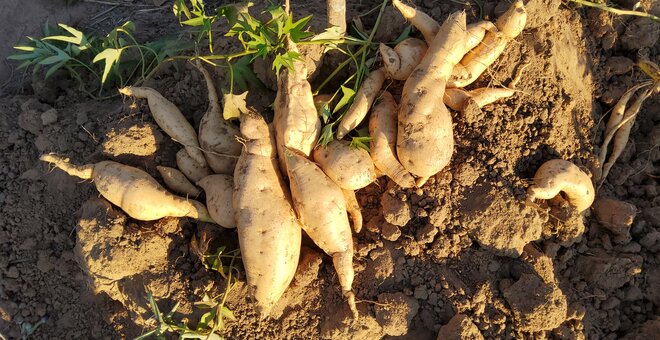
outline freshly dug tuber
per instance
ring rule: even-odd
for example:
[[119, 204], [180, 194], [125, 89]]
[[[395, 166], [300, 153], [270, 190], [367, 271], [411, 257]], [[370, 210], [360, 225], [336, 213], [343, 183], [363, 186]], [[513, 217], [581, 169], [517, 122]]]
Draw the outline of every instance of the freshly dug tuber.
[[423, 185], [429, 177], [434, 175], [441, 170], [449, 163], [453, 150], [454, 143], [451, 114], [440, 98], [444, 96], [445, 86], [454, 66], [458, 63], [465, 49], [466, 35], [465, 13], [454, 13], [445, 22], [431, 44], [424, 58], [405, 83], [402, 93], [398, 116], [397, 143], [397, 156], [404, 168], [414, 175], [420, 177], [417, 182], [418, 187]]
[[342, 189], [346, 203], [347, 210], [352, 222], [354, 231], [358, 234], [361, 230], [363, 225], [363, 219], [360, 206], [358, 202], [354, 190], [348, 190]]
[[277, 155], [274, 136], [263, 118], [255, 112], [249, 111], [240, 115], [240, 130], [245, 144], [234, 173], [234, 184], [233, 205], [241, 252], [247, 278], [247, 283], [256, 301], [258, 311], [263, 317], [267, 315], [289, 285], [295, 273], [300, 253], [302, 231], [293, 209], [288, 189], [281, 177], [276, 159]]
[[334, 182], [314, 163], [292, 150], [286, 150], [285, 154], [291, 191], [295, 209], [303, 228], [313, 241], [327, 254], [332, 256], [335, 269], [338, 275], [343, 294], [348, 300], [348, 304], [355, 318], [359, 315], [355, 303], [355, 298], [352, 288], [354, 273], [352, 261], [353, 253], [353, 240], [347, 212], [347, 205], [341, 188]]
[[458, 88], [446, 88], [443, 100], [445, 105], [456, 111], [462, 112], [465, 108], [470, 100], [474, 101], [479, 108], [492, 103], [500, 99], [509, 97], [515, 94], [515, 90], [504, 87], [502, 88], [479, 88], [468, 91]]
[[341, 139], [360, 124], [365, 117], [378, 94], [385, 80], [386, 74], [384, 68], [380, 68], [370, 72], [361, 85], [361, 87], [355, 95], [354, 100], [350, 108], [344, 115], [337, 128], [337, 139]]
[[197, 197], [201, 192], [201, 190], [191, 183], [185, 175], [177, 169], [168, 167], [160, 166], [156, 166], [157, 169], [161, 175], [167, 187], [177, 193], [193, 197]]
[[400, 186], [404, 188], [412, 188], [415, 184], [415, 180], [411, 174], [405, 169], [397, 159], [395, 150], [397, 134], [397, 106], [394, 98], [388, 91], [384, 91], [381, 100], [374, 108], [371, 114], [369, 122], [369, 134], [372, 139], [370, 143], [370, 154], [375, 166]]
[[352, 190], [357, 190], [367, 186], [376, 179], [376, 175], [373, 162], [368, 152], [363, 149], [351, 147], [349, 142], [345, 141], [334, 140], [324, 147], [320, 146], [314, 150], [313, 156], [314, 159], [328, 176], [343, 189]]
[[217, 174], [233, 174], [234, 169], [238, 158], [241, 152], [241, 145], [235, 138], [241, 133], [233, 124], [224, 119], [221, 108], [220, 103], [213, 80], [210, 74], [197, 59], [196, 67], [202, 74], [207, 85], [209, 105], [206, 112], [200, 121], [199, 126], [199, 143], [210, 168]]
[[402, 14], [405, 19], [411, 22], [411, 24], [421, 32], [426, 42], [430, 44], [434, 39], [440, 29], [440, 25], [428, 15], [411, 7], [404, 4], [399, 0], [393, 0], [392, 3], [395, 8]]
[[176, 163], [179, 170], [187, 177], [193, 182], [197, 182], [205, 177], [213, 174], [210, 168], [208, 168], [205, 163], [203, 166], [198, 163], [188, 154], [187, 149], [180, 149], [176, 154]]
[[427, 46], [424, 41], [414, 38], [407, 38], [399, 43], [393, 49], [381, 43], [379, 49], [387, 75], [391, 78], [397, 80], [406, 80], [415, 68], [422, 60], [427, 50]]
[[[276, 133], [277, 149], [281, 170], [286, 174], [286, 167], [283, 155], [285, 148], [297, 150], [309, 157], [321, 131], [321, 122], [314, 101], [310, 84], [307, 80], [307, 71], [304, 61], [294, 61], [294, 71], [284, 68], [278, 79], [278, 90], [274, 105], [274, 124]], [[297, 51], [295, 44], [288, 40], [289, 51]]]
[[518, 36], [524, 28], [527, 18], [527, 14], [524, 6], [522, 0], [517, 0], [504, 14], [496, 20], [495, 25], [498, 30], [490, 30], [486, 32], [482, 41], [465, 55], [455, 69], [452, 77], [446, 86], [450, 87], [463, 87], [468, 85], [475, 81], [501, 54], [509, 41]]
[[235, 228], [236, 226], [232, 200], [233, 198], [233, 177], [228, 175], [218, 174], [205, 177], [196, 183], [203, 188], [206, 194], [206, 204], [210, 215], [216, 223], [225, 228]]
[[537, 199], [551, 199], [563, 192], [570, 205], [573, 205], [581, 214], [589, 208], [595, 199], [595, 190], [590, 177], [578, 167], [572, 163], [568, 161], [560, 159], [554, 159], [544, 163], [535, 173], [533, 183], [527, 190], [527, 200], [532, 202]]
[[186, 119], [178, 108], [153, 88], [145, 87], [133, 87], [129, 86], [118, 90], [121, 94], [138, 98], [147, 99], [150, 110], [155, 121], [166, 133], [176, 141], [182, 144], [186, 149], [191, 158], [201, 166], [206, 166], [206, 161], [203, 153], [199, 145], [197, 135], [194, 128]]
[[79, 166], [69, 163], [68, 159], [52, 154], [43, 154], [39, 160], [50, 163], [72, 176], [92, 180], [100, 194], [109, 201], [119, 207], [131, 217], [138, 220], [150, 221], [169, 216], [176, 217], [190, 217], [206, 222], [214, 223], [205, 206], [197, 201], [183, 198], [173, 195], [167, 191], [153, 178], [143, 170], [111, 161], [102, 161], [98, 163]]

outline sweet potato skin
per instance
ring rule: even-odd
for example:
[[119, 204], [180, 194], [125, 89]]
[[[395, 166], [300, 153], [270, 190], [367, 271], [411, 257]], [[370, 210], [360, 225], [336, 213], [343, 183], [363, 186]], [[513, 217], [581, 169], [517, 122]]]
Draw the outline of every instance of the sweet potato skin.
[[383, 67], [370, 72], [355, 95], [354, 100], [350, 108], [344, 115], [337, 128], [337, 139], [341, 139], [354, 129], [361, 123], [368, 113], [370, 108], [377, 96], [386, 78], [386, 73]]
[[250, 290], [256, 301], [256, 308], [262, 316], [267, 316], [288, 286], [293, 278], [298, 262], [301, 245], [301, 228], [293, 209], [289, 193], [280, 174], [276, 158], [276, 148], [273, 134], [261, 116], [253, 112], [241, 114], [241, 132], [246, 144], [237, 163], [234, 175], [233, 205], [242, 257]]
[[191, 183], [186, 177], [186, 176], [177, 169], [168, 167], [160, 166], [156, 167], [167, 187], [177, 193], [185, 195], [192, 197], [197, 197], [201, 192], [201, 190]]
[[554, 159], [546, 162], [539, 167], [534, 176], [533, 185], [528, 188], [527, 195], [528, 200], [533, 201], [536, 199], [550, 199], [558, 195], [562, 191], [570, 202], [579, 212], [583, 212], [589, 209], [595, 198], [595, 190], [590, 177], [578, 167], [572, 163], [568, 161], [560, 159]]
[[236, 227], [235, 217], [233, 209], [233, 177], [228, 175], [217, 174], [205, 177], [196, 184], [203, 188], [206, 194], [206, 204], [210, 215], [216, 223], [223, 227], [232, 229]]
[[189, 179], [193, 182], [197, 182], [203, 178], [212, 174], [214, 174], [209, 167], [204, 162], [204, 165], [201, 165], [192, 158], [188, 153], [188, 149], [182, 149], [177, 152], [176, 156], [176, 160], [177, 168]]
[[334, 140], [324, 147], [320, 146], [314, 150], [313, 155], [314, 159], [328, 176], [343, 189], [352, 190], [358, 190], [370, 184], [376, 179], [374, 164], [369, 154], [366, 150], [350, 147], [350, 142]]

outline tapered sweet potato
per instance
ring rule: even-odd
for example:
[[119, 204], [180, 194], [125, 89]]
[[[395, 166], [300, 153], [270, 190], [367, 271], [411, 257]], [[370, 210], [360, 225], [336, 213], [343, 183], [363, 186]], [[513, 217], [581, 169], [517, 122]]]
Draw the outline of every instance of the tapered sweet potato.
[[441, 99], [444, 95], [446, 83], [454, 67], [460, 60], [466, 47], [466, 26], [464, 13], [456, 13], [451, 15], [441, 27], [430, 46], [424, 58], [405, 83], [402, 94], [398, 117], [397, 146], [397, 156], [404, 168], [414, 175], [420, 177], [417, 184], [422, 185], [429, 178], [445, 167], [449, 163], [453, 150], [454, 141], [453, 136], [451, 115]]
[[440, 25], [427, 14], [404, 4], [399, 0], [393, 0], [392, 3], [395, 8], [401, 13], [406, 20], [410, 21], [412, 25], [420, 31], [424, 37], [425, 41], [430, 44], [433, 40], [440, 29]]
[[138, 220], [150, 221], [169, 216], [178, 217], [189, 217], [208, 222], [213, 222], [205, 206], [199, 202], [183, 198], [173, 195], [167, 191], [153, 178], [143, 170], [111, 161], [103, 161], [98, 163], [79, 166], [71, 164], [68, 159], [51, 154], [45, 154], [40, 157], [40, 160], [50, 163], [72, 176], [92, 180], [100, 194], [109, 201], [119, 207], [131, 217]]
[[409, 188], [415, 186], [415, 181], [411, 174], [401, 165], [396, 156], [397, 120], [397, 106], [395, 100], [388, 91], [384, 91], [381, 96], [381, 100], [374, 108], [371, 114], [369, 122], [369, 134], [372, 138], [369, 151], [375, 166], [400, 186], [404, 188]]
[[196, 66], [203, 76], [207, 85], [209, 105], [206, 112], [200, 121], [198, 140], [210, 168], [217, 174], [233, 174], [236, 163], [241, 151], [241, 146], [235, 138], [241, 133], [232, 123], [224, 119], [222, 113], [219, 100], [213, 80], [209, 72], [197, 61]]
[[384, 44], [380, 44], [379, 50], [383, 61], [384, 67], [389, 77], [396, 80], [406, 80], [415, 68], [422, 60], [427, 50], [427, 45], [421, 40], [414, 38], [408, 38], [396, 45], [393, 49]]
[[349, 306], [356, 318], [358, 314], [352, 289], [354, 274], [352, 262], [353, 252], [353, 241], [347, 211], [347, 207], [342, 189], [327, 176], [317, 165], [296, 152], [286, 150], [285, 154], [291, 191], [295, 209], [304, 230], [317, 245], [327, 254], [332, 256], [335, 269], [338, 275], [344, 296], [348, 299]]
[[203, 178], [212, 174], [213, 173], [206, 163], [202, 166], [197, 162], [188, 154], [187, 149], [182, 149], [177, 152], [176, 157], [176, 163], [179, 170], [187, 177], [193, 182], [197, 182]]
[[154, 89], [146, 87], [133, 87], [129, 86], [118, 90], [122, 94], [139, 98], [143, 98], [147, 99], [153, 118], [163, 131], [186, 148], [190, 157], [196, 161], [201, 166], [206, 166], [206, 161], [199, 145], [197, 135], [194, 128], [185, 118], [178, 108]]
[[233, 198], [233, 177], [228, 175], [217, 174], [205, 177], [196, 184], [203, 188], [206, 194], [206, 204], [210, 215], [216, 223], [225, 228], [235, 228], [236, 226], [232, 200]]
[[369, 154], [366, 150], [350, 147], [350, 142], [334, 140], [324, 147], [321, 146], [314, 150], [313, 156], [315, 160], [329, 177], [343, 189], [352, 190], [357, 190], [366, 186], [373, 182], [376, 178], [375, 168], [372, 160]]
[[185, 175], [177, 169], [168, 167], [160, 166], [156, 167], [164, 181], [167, 187], [177, 193], [185, 195], [192, 197], [197, 197], [201, 192], [201, 190], [191, 183]]
[[[285, 148], [297, 150], [309, 156], [321, 132], [321, 123], [314, 102], [311, 87], [307, 79], [307, 71], [304, 61], [295, 61], [294, 70], [284, 69], [278, 79], [278, 90], [274, 105], [275, 114], [274, 119], [276, 138], [281, 170], [286, 174], [286, 167], [283, 155]], [[289, 50], [297, 51], [294, 43], [288, 42]]]
[[367, 77], [364, 80], [359, 90], [355, 95], [354, 100], [350, 108], [344, 115], [337, 128], [337, 139], [341, 139], [360, 124], [365, 117], [378, 94], [385, 80], [386, 74], [384, 68], [379, 68], [379, 69], [371, 71]]
[[578, 167], [572, 163], [568, 161], [560, 159], [554, 159], [544, 163], [535, 173], [534, 178], [533, 185], [528, 188], [527, 193], [527, 199], [532, 202], [536, 199], [551, 199], [563, 192], [569, 203], [575, 207], [580, 212], [584, 212], [590, 207], [594, 200], [595, 196], [595, 190], [590, 177]]
[[443, 98], [445, 105], [456, 111], [463, 111], [470, 100], [474, 101], [479, 108], [492, 103], [500, 99], [509, 97], [515, 94], [515, 90], [508, 88], [480, 88], [468, 91], [458, 88], [447, 88]]
[[234, 184], [233, 205], [242, 257], [249, 287], [256, 301], [257, 309], [263, 317], [267, 315], [289, 285], [295, 273], [298, 262], [301, 245], [301, 228], [293, 209], [289, 192], [280, 174], [277, 162], [275, 140], [272, 132], [262, 117], [254, 112], [247, 112], [240, 115], [240, 130], [245, 144], [234, 173]]

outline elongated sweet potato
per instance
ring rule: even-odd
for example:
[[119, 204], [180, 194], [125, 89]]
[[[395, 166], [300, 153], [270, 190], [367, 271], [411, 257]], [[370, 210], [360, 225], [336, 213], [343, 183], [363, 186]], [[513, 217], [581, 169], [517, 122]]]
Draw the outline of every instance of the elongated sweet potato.
[[348, 299], [349, 306], [356, 319], [358, 314], [352, 289], [354, 274], [352, 261], [353, 253], [353, 242], [344, 195], [341, 188], [328, 177], [317, 165], [296, 152], [286, 150], [285, 154], [291, 191], [295, 209], [303, 228], [313, 241], [327, 254], [332, 256], [335, 269], [338, 275], [344, 296]]
[[202, 74], [207, 85], [209, 105], [206, 112], [200, 121], [198, 140], [209, 166], [215, 173], [222, 174], [233, 174], [234, 168], [241, 151], [241, 146], [235, 138], [241, 133], [232, 123], [224, 119], [222, 113], [220, 103], [213, 80], [210, 74], [198, 60], [195, 65]]
[[427, 50], [427, 45], [421, 40], [414, 38], [409, 38], [402, 41], [392, 49], [386, 45], [381, 43], [379, 49], [387, 75], [391, 78], [397, 80], [406, 80], [415, 68], [422, 60]]
[[500, 55], [504, 50], [507, 43], [521, 33], [526, 23], [527, 14], [524, 6], [522, 0], [518, 0], [494, 23], [498, 31], [491, 30], [486, 32], [484, 37], [480, 44], [470, 51], [464, 56], [455, 70], [452, 77], [446, 86], [450, 87], [463, 87], [468, 85], [475, 81]]
[[369, 122], [369, 134], [372, 138], [369, 151], [375, 166], [400, 186], [404, 188], [409, 188], [415, 186], [415, 181], [411, 174], [401, 165], [396, 156], [397, 120], [397, 106], [395, 100], [388, 91], [384, 91], [381, 97], [381, 101], [375, 106], [371, 114]]
[[280, 174], [277, 162], [275, 140], [272, 132], [262, 117], [253, 111], [240, 115], [240, 129], [242, 136], [246, 141], [234, 173], [234, 184], [233, 205], [242, 257], [249, 287], [256, 301], [257, 309], [262, 316], [267, 316], [272, 308], [289, 285], [295, 273], [298, 262], [301, 245], [301, 227], [293, 210], [289, 192]]
[[235, 228], [236, 226], [232, 200], [233, 198], [233, 177], [228, 175], [218, 174], [205, 177], [196, 184], [203, 188], [206, 194], [206, 204], [210, 215], [216, 223], [225, 228]]
[[[309, 156], [321, 132], [321, 123], [314, 102], [311, 87], [307, 79], [307, 71], [304, 61], [295, 61], [293, 71], [284, 68], [278, 79], [278, 90], [274, 105], [275, 114], [274, 119], [276, 138], [281, 170], [286, 174], [286, 167], [283, 153], [286, 148], [297, 150]], [[294, 43], [288, 41], [289, 49], [293, 51], [297, 51]]]
[[361, 230], [363, 225], [363, 219], [360, 206], [358, 202], [354, 191], [350, 190], [342, 189], [346, 203], [347, 210], [352, 222], [354, 231], [358, 234]]
[[352, 190], [357, 190], [366, 186], [373, 182], [376, 178], [375, 170], [373, 162], [368, 152], [362, 149], [350, 147], [350, 142], [344, 141], [334, 140], [324, 147], [319, 147], [314, 150], [313, 157], [327, 175], [343, 189]]
[[197, 182], [203, 178], [212, 174], [213, 173], [206, 163], [202, 166], [197, 162], [188, 154], [187, 149], [182, 149], [177, 152], [176, 157], [176, 163], [179, 170], [187, 177], [193, 182]]
[[182, 172], [177, 169], [168, 167], [160, 166], [156, 166], [157, 169], [161, 175], [167, 187], [177, 193], [185, 195], [192, 197], [197, 197], [201, 192], [201, 190], [191, 183]]
[[367, 77], [364, 80], [359, 90], [355, 95], [354, 100], [350, 108], [344, 115], [337, 128], [337, 139], [341, 139], [360, 124], [365, 117], [378, 94], [385, 80], [386, 74], [384, 68], [379, 68], [379, 69], [371, 71]]
[[199, 145], [197, 135], [194, 128], [185, 118], [178, 108], [154, 89], [146, 87], [133, 87], [129, 86], [118, 90], [122, 94], [139, 98], [146, 98], [153, 117], [156, 122], [161, 128], [166, 133], [175, 140], [183, 145], [192, 159], [202, 166], [206, 166], [206, 161]]
[[109, 201], [119, 207], [131, 217], [138, 220], [150, 221], [169, 216], [178, 217], [190, 217], [203, 221], [214, 223], [205, 206], [199, 202], [183, 198], [173, 195], [167, 191], [153, 178], [143, 170], [111, 161], [103, 161], [98, 163], [79, 166], [69, 163], [68, 159], [52, 154], [45, 154], [40, 157], [40, 160], [50, 163], [72, 176], [92, 180], [100, 194]]
[[431, 44], [424, 58], [405, 83], [402, 94], [398, 117], [397, 144], [397, 152], [398, 158], [404, 168], [414, 175], [420, 177], [417, 184], [422, 185], [429, 177], [434, 175], [448, 164], [453, 152], [454, 141], [453, 137], [451, 116], [448, 109], [440, 99], [444, 96], [445, 86], [454, 66], [459, 62], [465, 51], [466, 32], [465, 13], [454, 13], [445, 22]]
[[440, 29], [440, 25], [427, 14], [404, 4], [399, 0], [393, 0], [392, 3], [395, 8], [401, 13], [406, 20], [410, 21], [412, 25], [420, 31], [424, 37], [425, 41], [430, 44], [433, 40]]
[[480, 88], [468, 91], [458, 88], [446, 88], [443, 100], [445, 105], [456, 111], [463, 111], [469, 100], [473, 100], [479, 108], [492, 103], [500, 99], [509, 97], [515, 94], [515, 90], [508, 88]]

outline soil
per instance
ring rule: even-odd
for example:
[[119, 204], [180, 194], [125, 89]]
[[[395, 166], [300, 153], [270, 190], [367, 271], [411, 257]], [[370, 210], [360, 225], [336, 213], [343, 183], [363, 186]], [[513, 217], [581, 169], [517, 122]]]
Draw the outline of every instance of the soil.
[[[643, 77], [633, 64], [638, 54], [658, 62], [660, 24], [643, 18], [617, 16], [594, 9], [579, 9], [556, 0], [528, 0], [529, 25], [473, 87], [507, 84], [522, 64], [528, 65], [513, 97], [453, 115], [456, 145], [451, 164], [420, 189], [400, 189], [384, 178], [357, 193], [366, 227], [355, 236], [355, 292], [361, 317], [354, 322], [342, 295], [330, 258], [305, 239], [296, 278], [268, 319], [259, 318], [250, 302], [243, 272], [225, 302], [237, 319], [227, 322], [222, 334], [229, 338], [336, 338], [368, 339], [394, 337], [413, 339], [480, 338], [644, 339], [654, 337], [660, 329], [660, 202], [658, 196], [660, 169], [660, 97], [649, 98], [640, 112], [625, 151], [598, 192], [596, 205], [583, 217], [564, 203], [541, 207], [525, 205], [525, 192], [536, 169], [545, 161], [556, 158], [568, 159], [592, 175], [608, 112], [621, 94]], [[0, 108], [0, 334], [10, 340], [29, 334], [29, 325], [44, 321], [30, 336], [37, 338], [131, 338], [156, 325], [145, 296], [151, 291], [163, 312], [180, 303], [173, 319], [196, 323], [203, 311], [193, 306], [204, 294], [217, 295], [225, 291], [226, 279], [201, 265], [200, 255], [225, 245], [227, 252], [238, 248], [236, 231], [187, 219], [168, 218], [149, 223], [133, 220], [99, 196], [92, 184], [82, 182], [37, 161], [44, 151], [65, 155], [80, 165], [108, 159], [143, 168], [159, 180], [156, 165], [173, 166], [178, 145], [159, 130], [143, 101], [112, 99], [97, 101], [83, 96], [72, 81], [59, 73], [47, 81], [5, 70]], [[2, 11], [0, 57], [23, 35], [38, 33], [17, 29], [17, 10], [35, 12], [26, 27], [38, 27], [44, 16], [102, 31], [125, 19], [136, 20], [140, 38], [156, 37], [179, 29], [167, 2], [160, 9], [151, 1], [127, 2], [140, 7], [112, 6], [85, 2], [53, 9], [41, 1], [25, 10], [12, 1]], [[195, 68], [182, 62], [179, 68], [167, 67], [149, 82], [197, 124], [206, 109], [206, 88]], [[505, 1], [485, 1], [482, 7], [418, 0], [415, 4], [440, 22], [452, 11], [467, 10], [469, 22], [495, 18], [510, 5]], [[313, 28], [323, 24], [325, 6], [320, 0], [292, 4], [295, 15], [314, 14]], [[377, 38], [390, 41], [403, 30], [402, 22], [388, 8]], [[274, 93], [267, 90], [251, 94], [253, 104], [268, 116]], [[349, 17], [369, 11], [381, 2], [373, 0], [349, 3]], [[642, 8], [660, 15], [659, 2], [641, 1]], [[376, 18], [375, 12], [360, 19], [369, 28]], [[218, 69], [219, 85], [227, 77]], [[221, 38], [217, 46], [232, 46]]]

